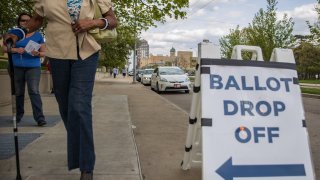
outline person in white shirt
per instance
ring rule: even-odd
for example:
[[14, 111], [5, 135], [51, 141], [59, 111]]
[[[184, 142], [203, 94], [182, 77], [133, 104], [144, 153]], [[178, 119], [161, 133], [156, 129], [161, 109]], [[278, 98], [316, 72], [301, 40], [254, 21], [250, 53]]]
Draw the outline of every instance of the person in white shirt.
[[113, 70], [113, 75], [115, 79], [118, 73], [118, 68], [114, 67]]

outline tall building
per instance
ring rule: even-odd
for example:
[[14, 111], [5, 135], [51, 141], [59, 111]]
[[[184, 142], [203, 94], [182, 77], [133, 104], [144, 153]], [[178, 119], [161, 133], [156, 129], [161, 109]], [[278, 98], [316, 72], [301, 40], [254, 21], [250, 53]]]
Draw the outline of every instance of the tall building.
[[137, 45], [137, 68], [138, 68], [142, 67], [140, 66], [147, 63], [141, 61], [144, 61], [149, 58], [149, 45], [147, 41], [143, 39], [144, 40], [140, 40]]
[[170, 51], [170, 57], [175, 57], [175, 48], [172, 47]]
[[172, 47], [170, 51], [170, 62], [172, 66], [177, 66], [177, 65], [178, 61], [177, 63], [176, 51], [174, 47]]

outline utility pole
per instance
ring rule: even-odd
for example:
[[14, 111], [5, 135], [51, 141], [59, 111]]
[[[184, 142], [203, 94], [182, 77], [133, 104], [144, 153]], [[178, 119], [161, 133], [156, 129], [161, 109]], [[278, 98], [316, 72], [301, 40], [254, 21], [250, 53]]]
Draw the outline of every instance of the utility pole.
[[133, 63], [133, 82], [131, 83], [135, 84], [136, 82], [136, 56], [137, 52], [136, 48], [137, 44], [136, 40], [137, 38], [137, 31], [136, 33], [137, 29], [136, 16], [137, 15], [136, 10], [136, 0], [134, 0], [134, 19], [135, 17], [134, 24], [134, 42], [135, 40], [134, 48]]

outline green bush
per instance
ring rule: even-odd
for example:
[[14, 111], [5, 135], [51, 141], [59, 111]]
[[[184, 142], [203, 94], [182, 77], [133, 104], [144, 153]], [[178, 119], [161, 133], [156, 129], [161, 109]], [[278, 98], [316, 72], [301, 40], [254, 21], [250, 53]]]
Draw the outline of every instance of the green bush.
[[190, 81], [193, 82], [195, 81], [195, 77], [191, 77], [189, 76]]
[[4, 54], [2, 47], [1, 45], [0, 47], [0, 56], [3, 56]]
[[8, 65], [8, 62], [6, 61], [0, 61], [0, 69], [7, 69]]
[[320, 84], [320, 80], [299, 80], [300, 83], [307, 83], [316, 84]]

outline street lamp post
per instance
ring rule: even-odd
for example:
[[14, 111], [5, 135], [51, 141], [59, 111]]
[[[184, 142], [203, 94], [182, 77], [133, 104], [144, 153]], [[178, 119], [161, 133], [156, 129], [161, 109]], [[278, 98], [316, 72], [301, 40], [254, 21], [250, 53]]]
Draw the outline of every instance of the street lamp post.
[[[134, 48], [133, 63], [133, 83], [136, 83], [136, 40], [135, 41]], [[135, 40], [136, 38], [136, 33], [134, 37], [135, 37]]]
[[134, 0], [134, 18], [135, 16], [134, 25], [134, 48], [133, 63], [133, 82], [132, 82], [133, 84], [136, 83], [136, 57], [137, 51], [136, 53], [137, 49], [136, 51], [137, 42], [136, 44], [137, 35], [136, 31], [137, 31], [136, 14], [136, 0]]

